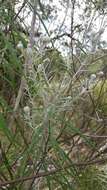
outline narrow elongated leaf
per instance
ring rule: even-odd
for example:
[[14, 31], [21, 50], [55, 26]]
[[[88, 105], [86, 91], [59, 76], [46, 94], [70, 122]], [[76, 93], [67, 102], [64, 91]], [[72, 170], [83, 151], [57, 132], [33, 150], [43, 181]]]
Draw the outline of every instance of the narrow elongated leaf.
[[6, 122], [2, 114], [0, 112], [0, 129], [6, 136], [9, 140], [11, 142], [13, 142], [12, 138], [13, 140], [13, 136], [11, 132], [6, 124]]

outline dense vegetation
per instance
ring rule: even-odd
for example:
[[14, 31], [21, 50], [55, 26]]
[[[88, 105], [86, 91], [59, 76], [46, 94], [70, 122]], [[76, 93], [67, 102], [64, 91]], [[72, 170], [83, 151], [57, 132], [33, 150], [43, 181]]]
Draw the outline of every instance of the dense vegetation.
[[[96, 34], [91, 23], [89, 28], [85, 25], [83, 20], [83, 24], [85, 28], [81, 25], [75, 25], [74, 14], [74, 10], [79, 6], [76, 1], [61, 1], [62, 5], [72, 9], [70, 33], [63, 30], [64, 21], [58, 31], [49, 31], [46, 24], [48, 19], [53, 20], [53, 16], [55, 8], [50, 0], [46, 5], [46, 1], [42, 2], [38, 0], [30, 1], [23, 1], [19, 8], [15, 9], [20, 2], [15, 0], [3, 1], [0, 1], [0, 189], [15, 190], [33, 190], [37, 189], [42, 190], [106, 190], [107, 188], [107, 94], [107, 58], [106, 41], [102, 40], [101, 35], [101, 30], [104, 26], [101, 25], [100, 31]], [[100, 15], [102, 20], [106, 17], [107, 5], [105, 1], [84, 1], [85, 5], [84, 11], [84, 15], [86, 19], [86, 23], [93, 12]], [[26, 25], [25, 18], [20, 15], [23, 10], [29, 14], [32, 13], [32, 17], [30, 29]], [[81, 38], [77, 37], [79, 32]], [[74, 30], [76, 27], [76, 37]], [[87, 32], [92, 35], [86, 35]], [[45, 35], [43, 32], [45, 28]], [[58, 47], [56, 42], [58, 40]]]

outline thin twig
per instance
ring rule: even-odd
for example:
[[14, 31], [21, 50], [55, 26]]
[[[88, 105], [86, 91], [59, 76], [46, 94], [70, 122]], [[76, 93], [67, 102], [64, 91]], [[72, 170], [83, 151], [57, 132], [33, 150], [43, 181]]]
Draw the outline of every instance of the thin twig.
[[102, 158], [104, 159], [95, 160], [90, 162], [82, 163], [73, 163], [71, 166], [71, 164], [66, 166], [62, 168], [54, 169], [50, 171], [45, 172], [41, 172], [37, 174], [35, 174], [31, 176], [26, 177], [22, 177], [17, 179], [4, 182], [3, 181], [0, 185], [0, 187], [8, 185], [10, 185], [22, 182], [23, 181], [27, 181], [33, 179], [41, 178], [42, 177], [46, 177], [52, 175], [54, 175], [62, 171], [62, 172], [67, 169], [73, 166], [74, 165], [77, 167], [89, 166], [90, 165], [97, 164], [101, 164], [106, 162], [107, 160], [107, 158]]

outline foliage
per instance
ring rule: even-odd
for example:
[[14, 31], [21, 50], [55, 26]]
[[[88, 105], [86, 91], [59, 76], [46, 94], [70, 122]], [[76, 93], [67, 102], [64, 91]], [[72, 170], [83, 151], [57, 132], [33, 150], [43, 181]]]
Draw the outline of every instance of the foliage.
[[[43, 4], [39, 1], [24, 1], [20, 8], [18, 13], [15, 12], [15, 6], [19, 2], [15, 1], [2, 1], [3, 5], [0, 9], [1, 28], [0, 29], [0, 78], [1, 76], [0, 85], [0, 188], [20, 190], [40, 189], [71, 190], [103, 190], [107, 189], [107, 172], [102, 166], [107, 160], [106, 146], [107, 128], [106, 130], [107, 120], [106, 118], [107, 114], [107, 87], [106, 70], [102, 72], [106, 62], [106, 53], [105, 49], [94, 54], [90, 53], [90, 49], [84, 48], [85, 42], [81, 43], [81, 48], [78, 54], [75, 44], [72, 43], [72, 30], [70, 37], [71, 42], [70, 51], [65, 57], [55, 45], [55, 39], [59, 40], [59, 34], [54, 33], [56, 36], [51, 38], [51, 34], [48, 30], [46, 24], [48, 17], [52, 21], [51, 15], [50, 11], [57, 7], [47, 6], [45, 0]], [[23, 26], [19, 16], [23, 8], [27, 10], [27, 6], [32, 12], [33, 16], [32, 20], [31, 31], [27, 32]], [[36, 21], [40, 21], [45, 29], [49, 42], [44, 43], [42, 38], [39, 34], [38, 41], [36, 42], [34, 29], [35, 13], [38, 19]], [[89, 12], [89, 4], [86, 0], [86, 6]], [[99, 74], [100, 70], [102, 73], [101, 77]], [[71, 24], [73, 27], [73, 19]], [[44, 29], [40, 26], [42, 30]]]

